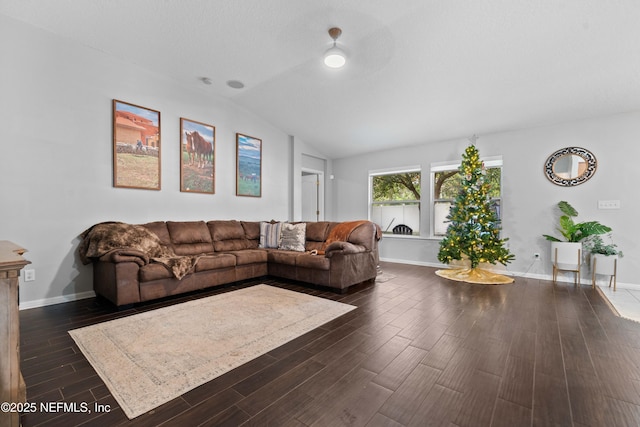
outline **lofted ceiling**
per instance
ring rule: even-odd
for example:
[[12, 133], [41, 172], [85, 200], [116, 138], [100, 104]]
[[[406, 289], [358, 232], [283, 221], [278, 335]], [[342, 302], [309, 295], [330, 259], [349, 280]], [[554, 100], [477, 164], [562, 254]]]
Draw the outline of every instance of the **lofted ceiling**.
[[[640, 109], [640, 1], [631, 0], [259, 0], [1, 0], [1, 13], [119, 58], [159, 72], [214, 97], [225, 97], [309, 144], [332, 159], [371, 151], [531, 127], [630, 111]], [[338, 71], [327, 68], [322, 62], [322, 53], [332, 45], [327, 30], [334, 25], [344, 30], [337, 43], [349, 53], [347, 65]], [[246, 87], [232, 90], [225, 82], [240, 79]], [[211, 79], [212, 85], [202, 84], [202, 77]]]

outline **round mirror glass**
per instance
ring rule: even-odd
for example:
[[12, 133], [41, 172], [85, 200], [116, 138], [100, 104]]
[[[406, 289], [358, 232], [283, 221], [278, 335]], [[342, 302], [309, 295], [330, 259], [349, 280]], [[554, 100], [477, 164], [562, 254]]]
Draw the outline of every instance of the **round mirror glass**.
[[579, 177], [586, 171], [587, 163], [583, 157], [571, 154], [567, 154], [557, 158], [553, 165], [553, 171], [555, 175], [563, 179], [574, 179]]
[[577, 147], [567, 147], [553, 153], [547, 160], [545, 164], [545, 173], [548, 179], [556, 185], [565, 186], [573, 186], [581, 184], [585, 182], [592, 177], [597, 168], [597, 162], [595, 156], [589, 151], [583, 148]]

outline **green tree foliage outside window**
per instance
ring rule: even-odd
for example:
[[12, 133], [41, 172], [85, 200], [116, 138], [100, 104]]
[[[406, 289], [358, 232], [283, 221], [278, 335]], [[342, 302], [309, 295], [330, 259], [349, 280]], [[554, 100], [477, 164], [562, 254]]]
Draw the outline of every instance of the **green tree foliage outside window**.
[[411, 172], [383, 175], [378, 175], [373, 177], [373, 201], [377, 202], [390, 201], [411, 201], [420, 200], [420, 186], [421, 172]]
[[380, 223], [384, 233], [393, 233], [395, 226], [404, 225], [410, 229], [412, 235], [420, 235], [420, 208], [421, 174], [419, 170], [403, 172], [397, 172], [371, 176], [372, 189], [371, 218]]

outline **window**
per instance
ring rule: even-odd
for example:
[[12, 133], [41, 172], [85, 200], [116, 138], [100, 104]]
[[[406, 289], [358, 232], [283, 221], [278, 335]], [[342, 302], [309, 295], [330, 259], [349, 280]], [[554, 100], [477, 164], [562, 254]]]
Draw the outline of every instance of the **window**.
[[[432, 164], [431, 169], [433, 202], [432, 204], [433, 236], [445, 236], [448, 224], [446, 217], [449, 215], [449, 210], [461, 188], [461, 178], [458, 172], [461, 163]], [[490, 195], [492, 204], [498, 218], [501, 218], [500, 205], [501, 207], [501, 197], [502, 157], [483, 160], [487, 173], [488, 180], [493, 184]]]
[[370, 173], [370, 219], [380, 225], [384, 233], [394, 234], [403, 234], [420, 235], [420, 208], [421, 172], [419, 167], [400, 170]]

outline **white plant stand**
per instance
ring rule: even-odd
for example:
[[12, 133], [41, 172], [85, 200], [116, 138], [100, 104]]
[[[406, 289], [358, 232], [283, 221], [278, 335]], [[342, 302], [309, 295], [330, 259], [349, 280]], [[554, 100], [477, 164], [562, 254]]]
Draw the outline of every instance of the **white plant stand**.
[[614, 255], [592, 254], [591, 260], [592, 276], [592, 285], [595, 289], [596, 283], [596, 275], [609, 275], [609, 286], [610, 288], [613, 282], [613, 290], [616, 291], [617, 273], [617, 266], [618, 256]]

